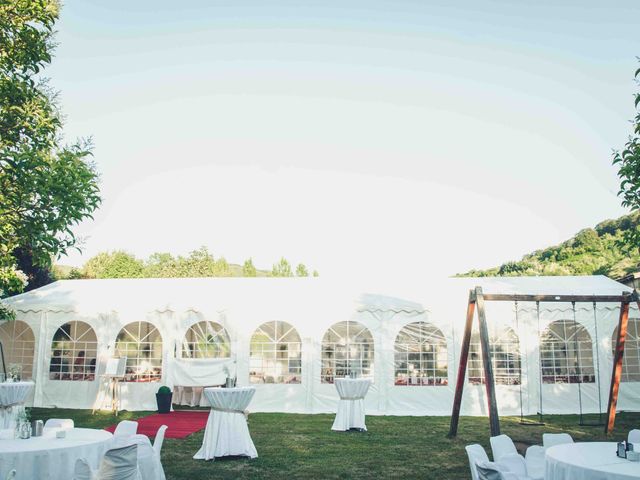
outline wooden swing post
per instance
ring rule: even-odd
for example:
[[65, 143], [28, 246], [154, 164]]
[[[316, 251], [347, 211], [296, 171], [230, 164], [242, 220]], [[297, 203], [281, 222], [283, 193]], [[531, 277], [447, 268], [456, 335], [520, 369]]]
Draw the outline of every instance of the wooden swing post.
[[495, 436], [500, 435], [500, 429], [494, 381], [493, 368], [491, 360], [489, 336], [486, 319], [483, 293], [481, 287], [477, 287], [470, 292], [459, 367], [450, 426], [449, 437], [456, 437], [458, 426], [469, 352], [474, 313], [477, 307], [478, 314], [480, 339], [488, 407], [491, 435]]
[[613, 431], [615, 420], [616, 410], [623, 364], [624, 348], [628, 325], [628, 319], [631, 295], [626, 294], [621, 302], [616, 343], [614, 355], [613, 368], [610, 387], [607, 414], [607, 422], [605, 426], [605, 433], [609, 433]]

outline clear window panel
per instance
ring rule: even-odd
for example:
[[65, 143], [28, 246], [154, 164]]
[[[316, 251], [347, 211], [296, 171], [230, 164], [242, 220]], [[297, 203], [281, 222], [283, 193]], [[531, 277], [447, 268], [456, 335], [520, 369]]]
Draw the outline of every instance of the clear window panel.
[[125, 382], [156, 382], [161, 380], [162, 374], [162, 338], [156, 327], [147, 322], [140, 321], [131, 323], [125, 326], [117, 336], [115, 352], [118, 357], [127, 356], [125, 376]]
[[321, 377], [321, 383], [334, 383], [334, 378], [352, 376], [369, 378], [373, 379], [374, 369], [374, 347], [373, 338], [369, 330], [359, 322], [349, 321], [343, 321], [335, 324], [327, 330], [323, 338], [321, 350], [321, 360], [322, 364]]
[[220, 324], [209, 321], [202, 321], [193, 325], [187, 330], [182, 343], [182, 358], [192, 358], [196, 359], [209, 358], [225, 358], [230, 357], [230, 339], [225, 329]]
[[572, 320], [559, 320], [550, 324], [541, 335], [540, 342], [540, 357], [543, 383], [550, 384], [585, 383], [595, 383], [592, 342], [588, 331], [580, 324]]
[[32, 377], [35, 348], [35, 338], [32, 330], [27, 323], [18, 320], [4, 322], [0, 327], [0, 343], [2, 344], [6, 365], [15, 364], [21, 368], [22, 379], [31, 379]]
[[404, 327], [396, 337], [394, 358], [395, 364], [395, 386], [444, 386], [448, 385], [447, 368], [447, 350], [446, 339], [439, 329], [426, 322], [414, 322]]
[[[495, 385], [519, 385], [521, 381], [521, 357], [519, 347], [519, 339], [514, 330], [508, 327], [502, 328], [494, 328], [489, 333], [490, 355], [493, 370]], [[474, 331], [471, 336], [468, 365], [468, 383], [479, 385], [485, 383], [484, 368], [482, 360], [482, 352], [480, 338], [478, 331]]]
[[301, 363], [302, 350], [300, 337], [295, 328], [286, 322], [272, 321], [263, 324], [255, 331], [251, 339], [250, 348], [250, 383], [295, 384], [301, 383], [301, 376], [302, 372]]
[[97, 338], [95, 332], [91, 326], [85, 322], [79, 321], [71, 321], [58, 328], [54, 335], [51, 346], [51, 358], [49, 366], [49, 380], [90, 381], [95, 379], [97, 356]]

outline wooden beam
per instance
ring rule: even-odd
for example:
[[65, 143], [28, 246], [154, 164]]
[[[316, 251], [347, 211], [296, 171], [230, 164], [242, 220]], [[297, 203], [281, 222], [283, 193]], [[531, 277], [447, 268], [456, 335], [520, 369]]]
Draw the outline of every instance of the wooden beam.
[[478, 312], [480, 340], [482, 351], [482, 357], [484, 369], [485, 379], [491, 436], [495, 436], [500, 435], [500, 427], [495, 390], [495, 384], [491, 359], [489, 335], [486, 319], [484, 304], [484, 300], [481, 287], [476, 287], [476, 303]]
[[[484, 301], [507, 301], [512, 302], [516, 301], [523, 302], [578, 302], [586, 302], [590, 303], [594, 302], [617, 302], [628, 301], [630, 296], [637, 297], [635, 292], [631, 294], [621, 295], [535, 295], [513, 294], [483, 294]], [[637, 301], [637, 298], [632, 298], [631, 301]]]
[[462, 398], [467, 367], [468, 358], [473, 319], [475, 308], [475, 291], [470, 291], [466, 318], [465, 329], [463, 334], [460, 359], [457, 378], [452, 412], [448, 437], [455, 437], [457, 434]]
[[607, 422], [605, 428], [605, 433], [611, 433], [614, 427], [618, 395], [623, 364], [624, 349], [628, 323], [628, 318], [631, 295], [627, 295], [621, 303], [616, 344], [614, 355], [613, 368], [610, 387], [607, 414]]

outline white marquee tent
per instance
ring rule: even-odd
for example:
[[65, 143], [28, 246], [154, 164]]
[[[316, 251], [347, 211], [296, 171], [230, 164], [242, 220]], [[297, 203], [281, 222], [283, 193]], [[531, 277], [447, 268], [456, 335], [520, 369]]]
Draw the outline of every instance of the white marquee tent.
[[[223, 383], [228, 371], [241, 385], [254, 384], [258, 388], [250, 409], [254, 411], [314, 413], [334, 412], [338, 397], [331, 379], [353, 372], [374, 379], [366, 401], [367, 413], [397, 415], [450, 415], [469, 290], [479, 284], [486, 293], [617, 295], [630, 289], [603, 276], [580, 277], [450, 278], [406, 286], [396, 283], [356, 288], [357, 282], [315, 278], [224, 278], [77, 280], [60, 281], [6, 300], [17, 311], [17, 321], [0, 324], [0, 337], [8, 362], [23, 364], [24, 375], [37, 380], [32, 405], [91, 409], [98, 390], [99, 376], [108, 357], [127, 355], [127, 379], [122, 388], [122, 407], [130, 410], [155, 409], [155, 393], [160, 385], [205, 386]], [[532, 302], [516, 306], [512, 303], [488, 303], [487, 318], [492, 338], [500, 414], [520, 414], [520, 396], [525, 415], [539, 412], [541, 396], [543, 413], [577, 413], [580, 394], [585, 412], [596, 412], [606, 405], [612, 366], [612, 339], [619, 315], [619, 304], [577, 304], [574, 312], [571, 304], [540, 304], [540, 315]], [[640, 410], [640, 319], [633, 304], [618, 410]], [[462, 410], [465, 415], [486, 415], [486, 403], [478, 345], [473, 342]]]

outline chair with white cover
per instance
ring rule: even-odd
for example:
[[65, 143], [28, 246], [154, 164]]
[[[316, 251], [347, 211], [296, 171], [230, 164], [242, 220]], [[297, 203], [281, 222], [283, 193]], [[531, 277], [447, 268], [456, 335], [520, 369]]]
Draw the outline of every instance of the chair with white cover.
[[640, 429], [634, 429], [629, 432], [627, 442], [628, 440], [628, 443], [636, 444], [636, 443], [640, 444]]
[[484, 448], [478, 444], [473, 444], [471, 445], [467, 445], [465, 448], [468, 458], [470, 467], [472, 480], [479, 480], [479, 477], [477, 467], [478, 464], [484, 463], [489, 461], [489, 459]]
[[161, 425], [163, 426], [160, 426], [157, 432], [154, 440], [153, 447], [158, 456], [159, 458], [160, 456], [162, 447], [165, 435], [165, 433], [168, 427], [165, 425]]
[[555, 434], [549, 433], [544, 433], [542, 439], [543, 437], [543, 446], [545, 449], [556, 445], [560, 445], [565, 444], [574, 443], [573, 439], [570, 434], [564, 433]]
[[8, 474], [6, 478], [6, 480], [14, 480], [16, 476], [16, 471], [17, 470], [13, 469]]
[[528, 447], [525, 458], [519, 454], [512, 440], [509, 436], [503, 434], [495, 437], [491, 437], [490, 440], [494, 461], [509, 471], [515, 474], [520, 478], [544, 479], [545, 465], [544, 451], [542, 447], [536, 445]]
[[137, 445], [137, 454], [138, 468], [142, 480], [165, 480], [163, 468], [161, 464], [160, 457], [156, 452], [149, 439], [146, 435], [140, 434], [135, 435], [114, 437], [113, 442], [113, 447], [120, 447], [132, 445]]
[[137, 434], [138, 422], [134, 421], [124, 420], [118, 423], [114, 432], [114, 436], [129, 436]]
[[47, 420], [44, 425], [44, 428], [61, 428], [70, 429], [74, 428], [74, 419], [59, 419], [53, 418]]
[[503, 457], [507, 455], [518, 455], [515, 445], [509, 436], [503, 434], [496, 436], [490, 438], [490, 442], [494, 461], [499, 461]]
[[98, 480], [142, 480], [138, 468], [138, 445], [135, 444], [119, 448], [108, 450], [101, 461], [97, 476]]
[[520, 477], [512, 472], [506, 470], [499, 465], [493, 462], [482, 462], [478, 464], [477, 463], [478, 477], [479, 480], [520, 480], [524, 477]]

